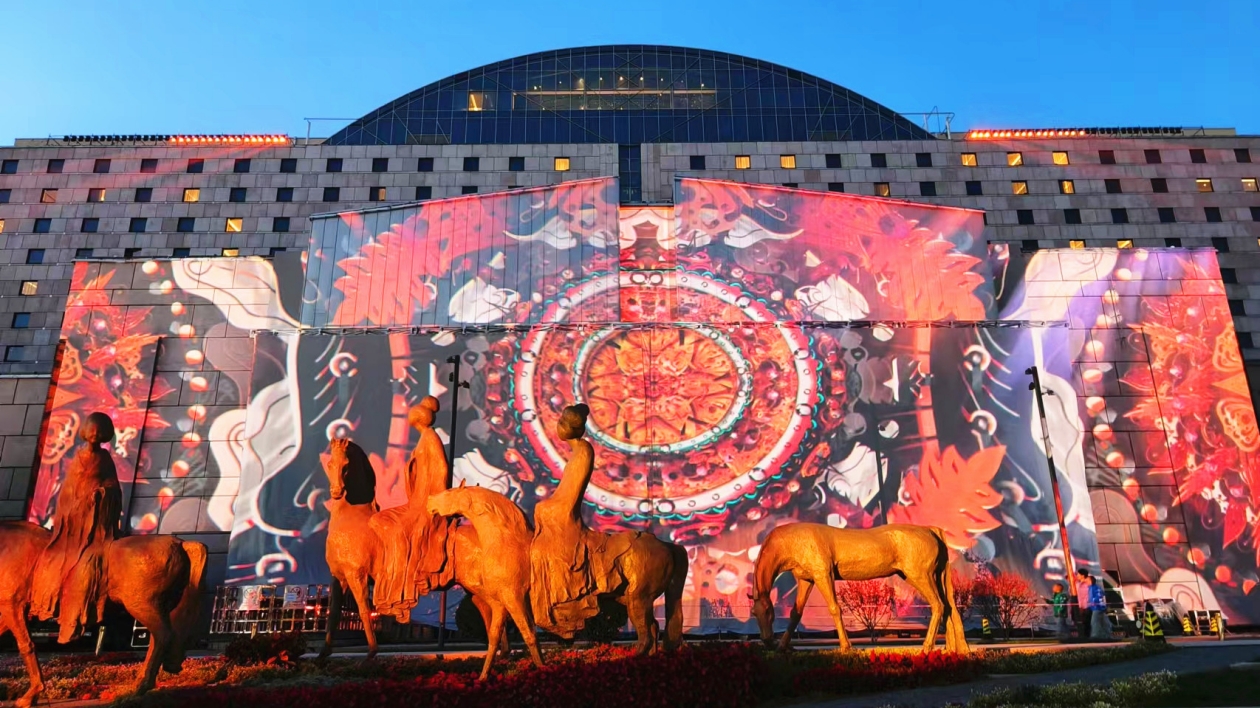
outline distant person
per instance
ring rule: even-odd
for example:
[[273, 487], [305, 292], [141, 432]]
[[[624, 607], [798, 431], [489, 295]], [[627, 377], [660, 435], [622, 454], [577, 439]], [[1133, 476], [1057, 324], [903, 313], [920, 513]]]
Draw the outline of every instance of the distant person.
[[1053, 593], [1050, 602], [1055, 620], [1057, 637], [1061, 640], [1071, 639], [1071, 626], [1069, 616], [1070, 597], [1065, 591], [1063, 583], [1055, 583], [1052, 587]]
[[1090, 629], [1092, 618], [1092, 613], [1090, 609], [1090, 590], [1092, 583], [1089, 573], [1084, 569], [1078, 569], [1076, 576], [1076, 590], [1075, 617], [1077, 626], [1078, 640], [1087, 641], [1090, 636]]
[[1090, 639], [1094, 641], [1103, 641], [1110, 640], [1112, 635], [1112, 626], [1107, 614], [1107, 607], [1104, 589], [1100, 579], [1093, 577], [1089, 592], [1089, 606], [1092, 613]]

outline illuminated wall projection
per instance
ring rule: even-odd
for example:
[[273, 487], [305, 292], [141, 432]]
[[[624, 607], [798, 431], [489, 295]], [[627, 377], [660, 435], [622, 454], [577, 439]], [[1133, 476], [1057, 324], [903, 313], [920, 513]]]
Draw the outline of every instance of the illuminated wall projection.
[[[759, 543], [774, 526], [801, 520], [858, 528], [893, 521], [941, 526], [964, 574], [982, 567], [1025, 574], [1044, 590], [1065, 571], [1041, 425], [1025, 369], [1038, 365], [1046, 391], [1046, 419], [1075, 564], [1106, 575], [1128, 601], [1172, 597], [1188, 609], [1223, 609], [1235, 624], [1260, 622], [1260, 608], [1250, 595], [1257, 581], [1257, 427], [1214, 253], [1186, 250], [1046, 250], [1024, 256], [984, 245], [980, 212], [852, 196], [687, 179], [677, 181], [674, 207], [616, 207], [616, 180], [607, 179], [316, 218], [304, 262], [218, 259], [77, 266], [33, 518], [48, 520], [66, 448], [85, 413], [104, 409], [122, 421], [119, 454], [137, 462], [129, 513], [133, 533], [232, 530], [226, 583], [324, 583], [325, 479], [319, 468], [330, 435], [350, 435], [370, 454], [384, 507], [403, 501], [400, 475], [415, 440], [405, 410], [426, 394], [442, 400], [439, 428], [456, 444], [455, 478], [501, 491], [528, 511], [554, 489], [565, 458], [553, 431], [560, 409], [577, 399], [589, 403], [597, 463], [585, 510], [595, 527], [641, 529], [686, 545], [692, 558], [686, 596], [688, 624], [700, 631], [751, 630], [747, 592]], [[460, 392], [457, 425], [450, 430], [452, 356], [471, 387]], [[822, 608], [806, 613], [806, 625], [826, 630], [831, 621]], [[785, 578], [776, 597], [784, 615], [793, 590]]]

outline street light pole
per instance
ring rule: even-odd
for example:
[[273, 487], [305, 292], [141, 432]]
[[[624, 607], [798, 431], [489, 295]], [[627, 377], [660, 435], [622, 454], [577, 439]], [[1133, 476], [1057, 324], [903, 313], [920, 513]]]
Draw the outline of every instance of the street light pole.
[[[449, 435], [450, 441], [448, 452], [448, 484], [452, 481], [455, 457], [456, 431], [458, 412], [458, 397], [460, 388], [469, 388], [469, 383], [460, 380], [460, 373], [461, 357], [457, 355], [452, 355], [445, 360], [454, 367], [448, 379], [452, 384], [452, 397]], [[447, 592], [444, 588], [440, 594], [439, 622], [438, 635], [438, 649], [444, 648], [446, 636]]]
[[1041, 425], [1043, 438], [1056, 513], [1056, 520], [1059, 528], [1064, 555], [1065, 571], [1065, 578], [1068, 583], [1073, 582], [1074, 573], [1072, 556], [1067, 532], [1056, 467], [1054, 460], [1051, 441], [1044, 404], [1043, 393], [1037, 366], [1031, 366], [1024, 372], [1033, 379], [1028, 388], [1034, 392]]

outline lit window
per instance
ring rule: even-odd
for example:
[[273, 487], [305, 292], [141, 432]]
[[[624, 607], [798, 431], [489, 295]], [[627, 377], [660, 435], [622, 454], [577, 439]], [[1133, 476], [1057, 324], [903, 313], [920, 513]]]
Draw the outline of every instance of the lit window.
[[369, 190], [369, 201], [382, 202], [386, 200], [386, 187], [371, 187]]
[[780, 155], [780, 165], [782, 169], [796, 169], [796, 155]]
[[194, 203], [199, 202], [200, 196], [200, 190], [196, 188], [186, 188], [183, 193], [183, 202], [188, 203]]
[[1204, 193], [1213, 192], [1213, 186], [1211, 178], [1200, 178], [1195, 180], [1198, 192]]
[[226, 221], [225, 232], [237, 233], [242, 232], [243, 228], [243, 218], [236, 217], [238, 218], [227, 218]]
[[1085, 242], [1082, 240], [1072, 240], [1068, 242], [1071, 249], [1085, 249]]
[[886, 197], [890, 197], [890, 183], [880, 182], [875, 184], [875, 192], [877, 196]]
[[238, 257], [240, 254], [239, 249], [235, 248], [224, 248], [222, 251], [222, 256], [227, 257]]
[[1061, 193], [1066, 195], [1075, 194], [1074, 181], [1072, 180], [1060, 180], [1059, 184]]
[[554, 171], [568, 171], [570, 168], [570, 158], [566, 157], [556, 157], [554, 161]]
[[20, 294], [24, 296], [33, 296], [38, 294], [38, 281], [23, 281], [21, 285]]
[[1257, 178], [1241, 178], [1242, 190], [1245, 192], [1258, 192]]
[[1015, 195], [1028, 195], [1028, 185], [1026, 181], [1012, 181], [1012, 193]]
[[495, 110], [495, 102], [496, 94], [489, 92], [468, 92], [467, 110], [473, 111]]
[[975, 153], [963, 153], [961, 156], [961, 163], [963, 166], [974, 167], [978, 166], [977, 157]]
[[1069, 165], [1069, 157], [1067, 152], [1056, 151], [1052, 153], [1052, 163], [1055, 165]]
[[102, 188], [90, 188], [88, 194], [87, 202], [105, 202], [106, 190]]
[[746, 155], [737, 155], [735, 158], [735, 169], [750, 169], [751, 163], [750, 156]]
[[0, 233], [4, 233], [5, 222], [3, 219], [0, 219]]
[[1023, 162], [1022, 153], [1018, 152], [1007, 153], [1007, 158], [1008, 166], [1022, 166]]
[[1129, 249], [1133, 248], [1133, 241], [1130, 239], [1122, 239], [1117, 241], [1117, 248], [1122, 249]]
[[57, 202], [58, 189], [43, 189], [41, 193], [41, 203], [48, 204], [52, 204]]

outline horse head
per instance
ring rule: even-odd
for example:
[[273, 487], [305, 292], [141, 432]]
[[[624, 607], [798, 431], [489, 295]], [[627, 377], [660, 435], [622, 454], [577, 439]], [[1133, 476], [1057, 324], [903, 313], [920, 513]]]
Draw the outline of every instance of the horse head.
[[770, 599], [770, 594], [767, 592], [758, 596], [749, 592], [749, 597], [752, 601], [752, 613], [758, 624], [761, 639], [767, 648], [773, 648], [774, 642], [773, 622], [774, 616], [774, 606]]
[[342, 499], [345, 495], [345, 469], [349, 463], [349, 456], [347, 450], [350, 440], [343, 438], [332, 438], [329, 444], [329, 454], [324, 466], [324, 470], [328, 478], [330, 495], [332, 499]]
[[329, 482], [330, 496], [335, 500], [344, 498], [348, 504], [359, 505], [371, 503], [375, 495], [375, 474], [368, 457], [360, 446], [347, 438], [335, 438], [330, 441], [329, 456], [325, 469]]

